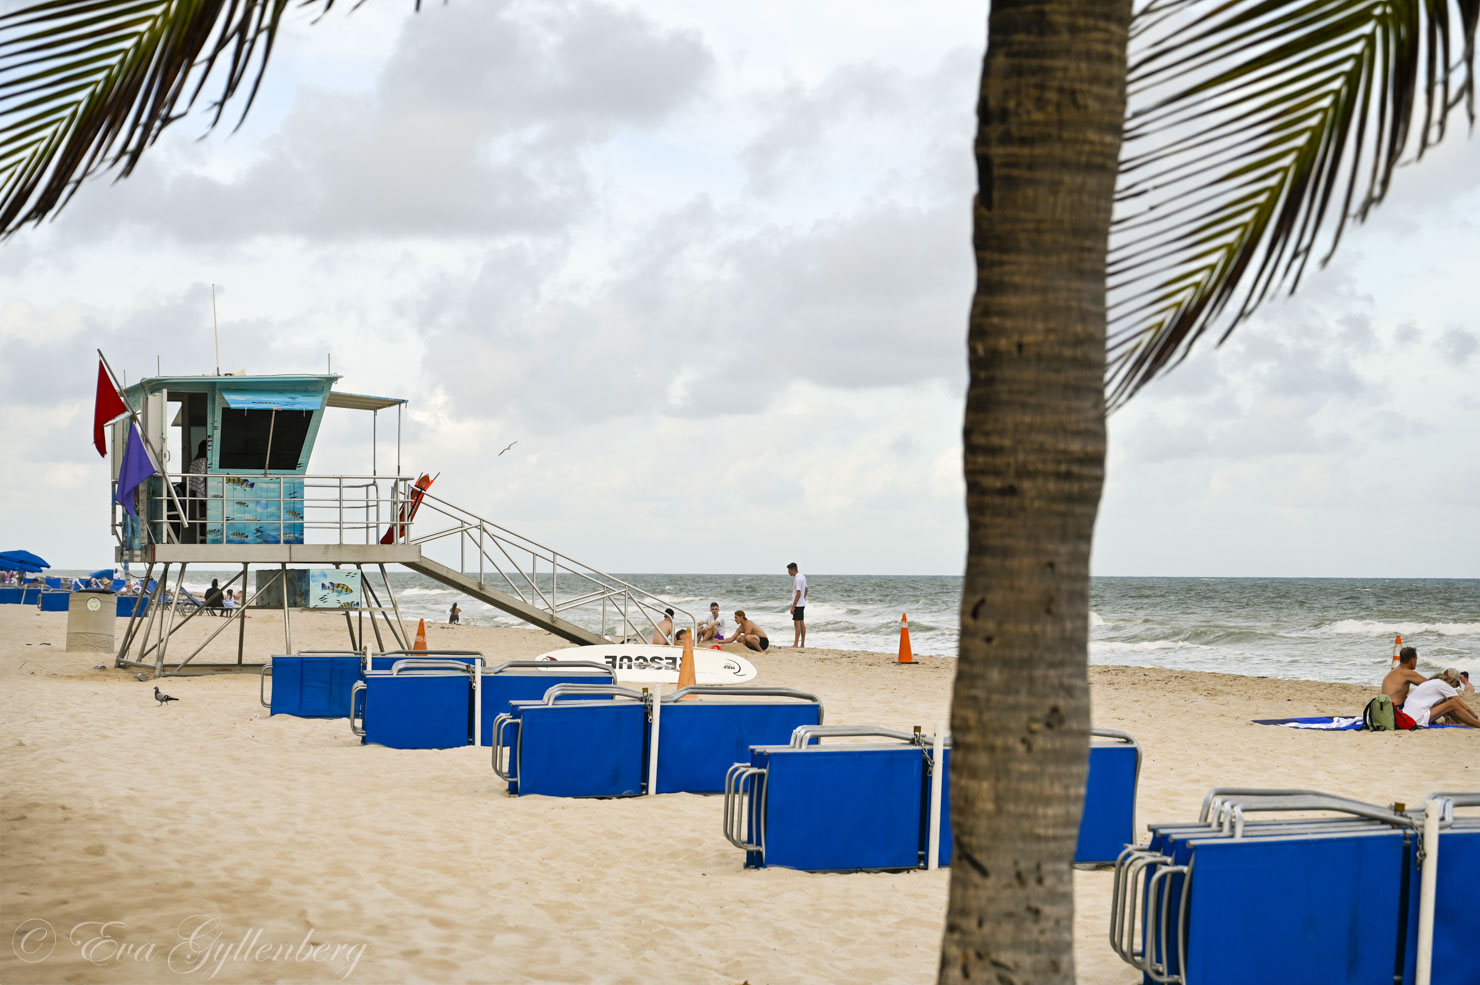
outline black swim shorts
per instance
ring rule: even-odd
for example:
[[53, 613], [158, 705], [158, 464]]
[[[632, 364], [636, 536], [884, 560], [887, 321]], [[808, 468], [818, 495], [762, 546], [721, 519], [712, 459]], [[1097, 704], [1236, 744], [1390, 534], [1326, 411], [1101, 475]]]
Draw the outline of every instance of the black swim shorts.
[[804, 621], [804, 616], [805, 606], [796, 606], [793, 612], [793, 621], [799, 623]]
[[768, 638], [763, 636], [759, 640], [759, 645], [761, 650], [764, 651], [768, 649], [769, 643]]

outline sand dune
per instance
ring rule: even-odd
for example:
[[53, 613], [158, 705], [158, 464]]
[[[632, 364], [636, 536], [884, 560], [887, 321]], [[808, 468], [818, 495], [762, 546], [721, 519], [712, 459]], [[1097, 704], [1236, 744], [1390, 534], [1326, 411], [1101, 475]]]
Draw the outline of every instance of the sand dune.
[[[597, 802], [508, 796], [489, 769], [486, 750], [400, 751], [361, 745], [344, 722], [272, 717], [258, 704], [256, 675], [175, 678], [162, 683], [180, 702], [157, 708], [150, 689], [100, 654], [64, 654], [65, 615], [3, 605], [0, 620], [0, 921], [13, 947], [0, 946], [0, 978], [7, 982], [321, 981], [386, 982], [921, 982], [933, 980], [949, 873], [810, 874], [778, 869], [749, 872], [720, 832], [720, 799], [689, 794]], [[1416, 801], [1435, 789], [1480, 789], [1480, 735], [1459, 729], [1412, 734], [1315, 734], [1248, 724], [1255, 717], [1355, 713], [1367, 695], [1361, 687], [1131, 668], [1093, 669], [1094, 724], [1134, 733], [1144, 749], [1138, 820], [1188, 820], [1211, 785], [1310, 786], [1375, 802]], [[762, 684], [803, 688], [823, 697], [830, 722], [932, 727], [947, 716], [953, 661], [926, 657], [906, 668], [879, 654], [775, 649], [751, 656]], [[1110, 873], [1084, 870], [1076, 874], [1080, 981], [1128, 985], [1138, 978], [1106, 945]], [[560, 644], [547, 634], [522, 630], [434, 626], [431, 645], [478, 649], [494, 660], [529, 657]], [[294, 616], [294, 644], [303, 649], [344, 645], [344, 623], [322, 613]], [[281, 620], [263, 612], [247, 625], [249, 659], [283, 649]], [[210, 644], [211, 660], [235, 660], [235, 631]], [[198, 619], [180, 637], [204, 639], [214, 620]]]

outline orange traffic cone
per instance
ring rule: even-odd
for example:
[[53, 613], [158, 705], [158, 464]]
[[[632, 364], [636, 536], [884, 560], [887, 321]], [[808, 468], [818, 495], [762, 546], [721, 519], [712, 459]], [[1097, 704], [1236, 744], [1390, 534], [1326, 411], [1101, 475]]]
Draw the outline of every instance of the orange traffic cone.
[[908, 626], [907, 612], [901, 617], [901, 631], [898, 656], [898, 664], [913, 664], [913, 659]]
[[425, 621], [423, 618], [419, 623], [418, 631], [413, 646], [413, 651], [427, 651], [428, 647], [426, 638]]
[[1402, 645], [1402, 639], [1401, 634], [1396, 634], [1392, 658], [1394, 666], [1396, 666]]
[[697, 684], [696, 675], [694, 649], [692, 633], [684, 633], [684, 646], [678, 681], [678, 689]]

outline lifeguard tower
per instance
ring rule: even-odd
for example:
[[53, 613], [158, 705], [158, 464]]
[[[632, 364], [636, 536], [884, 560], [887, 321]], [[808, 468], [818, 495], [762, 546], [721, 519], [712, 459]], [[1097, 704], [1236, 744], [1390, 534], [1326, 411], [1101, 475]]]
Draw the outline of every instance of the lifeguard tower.
[[[152, 668], [155, 675], [247, 669], [244, 647], [246, 609], [281, 608], [286, 652], [292, 653], [293, 577], [306, 568], [320, 571], [319, 583], [349, 600], [343, 608], [352, 651], [365, 649], [365, 619], [380, 650], [412, 647], [386, 567], [399, 564], [576, 644], [597, 644], [652, 633], [669, 602], [447, 502], [401, 471], [401, 417], [406, 400], [336, 391], [337, 375], [235, 375], [147, 377], [121, 391], [140, 423], [142, 439], [163, 472], [149, 477], [135, 493], [137, 522], [114, 502], [112, 528], [117, 541], [116, 560], [144, 564], [147, 605], [135, 604], [118, 652], [116, 665]], [[369, 474], [312, 474], [308, 466], [324, 414], [331, 408], [372, 414]], [[247, 589], [252, 567], [258, 580], [245, 608], [213, 609], [188, 601], [183, 578], [189, 566], [241, 568], [221, 589]], [[169, 641], [179, 627], [207, 611], [226, 617], [209, 637], [176, 663], [168, 662]], [[238, 639], [236, 664], [194, 663], [204, 647], [235, 623]], [[395, 410], [395, 470], [382, 475], [379, 465], [379, 414]], [[112, 477], [115, 491], [130, 417], [113, 423]]]

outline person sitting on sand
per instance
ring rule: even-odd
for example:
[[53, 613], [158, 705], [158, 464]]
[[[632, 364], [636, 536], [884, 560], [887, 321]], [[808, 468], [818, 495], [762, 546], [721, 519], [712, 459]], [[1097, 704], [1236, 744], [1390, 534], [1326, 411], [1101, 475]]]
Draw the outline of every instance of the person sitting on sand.
[[717, 602], [710, 602], [710, 619], [700, 624], [697, 637], [698, 642], [705, 642], [711, 640], [718, 642], [724, 642], [725, 620], [721, 614]]
[[222, 608], [222, 601], [223, 597], [222, 592], [219, 586], [219, 579], [212, 579], [211, 585], [205, 592], [202, 604], [205, 609], [212, 610], [218, 610]]
[[753, 621], [747, 618], [744, 610], [736, 610], [734, 614], [737, 628], [730, 642], [741, 642], [749, 649], [757, 651], [766, 651], [769, 646], [769, 641], [765, 632]]
[[665, 618], [659, 622], [650, 641], [651, 645], [667, 645], [672, 636], [674, 624], [673, 622], [674, 610], [668, 607], [665, 611]]
[[1447, 668], [1444, 672], [1442, 676], [1455, 678], [1459, 681], [1457, 685], [1461, 693], [1475, 693], [1476, 689], [1470, 682], [1468, 671], [1460, 671], [1454, 668]]
[[1406, 646], [1401, 649], [1399, 656], [1399, 664], [1385, 675], [1382, 685], [1382, 693], [1390, 698], [1394, 707], [1401, 709], [1408, 697], [1411, 685], [1423, 684], [1428, 679], [1416, 670], [1418, 654], [1414, 647]]
[[1460, 677], [1441, 674], [1413, 688], [1409, 694], [1404, 710], [1420, 728], [1435, 724], [1460, 724], [1480, 729], [1480, 717], [1475, 714], [1459, 694]]

